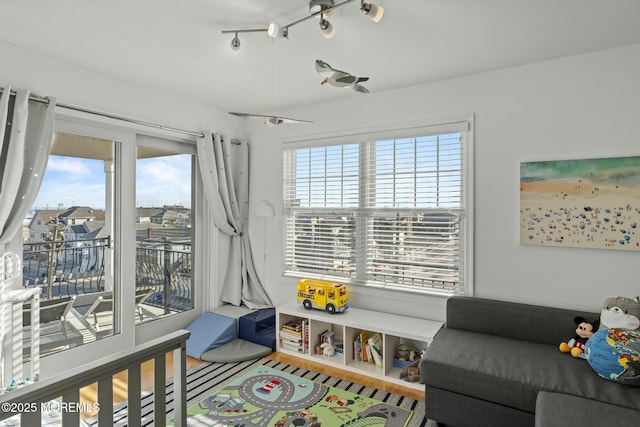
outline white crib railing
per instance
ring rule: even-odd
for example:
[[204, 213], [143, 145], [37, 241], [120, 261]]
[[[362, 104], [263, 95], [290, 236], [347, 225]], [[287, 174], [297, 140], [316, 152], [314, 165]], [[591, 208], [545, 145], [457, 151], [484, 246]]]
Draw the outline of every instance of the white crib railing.
[[80, 427], [80, 413], [74, 405], [79, 405], [81, 388], [97, 382], [98, 400], [99, 409], [97, 417], [99, 426], [113, 426], [113, 374], [128, 370], [128, 427], [140, 427], [142, 418], [141, 403], [141, 363], [154, 359], [154, 425], [165, 427], [166, 423], [166, 367], [166, 354], [173, 351], [173, 389], [174, 397], [173, 402], [174, 416], [173, 421], [176, 427], [186, 426], [186, 342], [191, 332], [181, 330], [137, 346], [132, 350], [116, 353], [92, 362], [0, 396], [0, 420], [6, 419], [20, 412], [21, 425], [30, 427], [41, 426], [42, 411], [52, 400], [62, 396], [62, 401], [69, 405], [61, 405], [62, 427]]

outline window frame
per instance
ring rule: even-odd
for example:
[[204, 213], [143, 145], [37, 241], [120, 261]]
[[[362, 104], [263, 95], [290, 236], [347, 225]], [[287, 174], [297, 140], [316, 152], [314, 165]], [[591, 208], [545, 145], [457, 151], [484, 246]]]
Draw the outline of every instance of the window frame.
[[[463, 285], [463, 290], [457, 294], [473, 295], [474, 260], [473, 256], [474, 193], [473, 177], [474, 173], [474, 114], [461, 114], [446, 117], [394, 124], [381, 124], [362, 129], [354, 129], [299, 136], [293, 136], [283, 139], [283, 189], [286, 184], [286, 177], [284, 173], [291, 164], [285, 165], [285, 152], [289, 150], [353, 143], [367, 141], [375, 142], [387, 139], [401, 139], [460, 132], [463, 146], [462, 153], [462, 188], [461, 203], [463, 215], [461, 220], [464, 228], [464, 242], [460, 250], [464, 261], [460, 268], [460, 281]], [[287, 270], [287, 225], [288, 215], [286, 201], [283, 196], [283, 219], [282, 232], [283, 250], [281, 258], [281, 267], [283, 276], [296, 278], [309, 277], [339, 280], [345, 283], [370, 289], [374, 288], [418, 294], [449, 295], [456, 294], [456, 292], [431, 288], [421, 288], [389, 283], [370, 282], [362, 279], [366, 277], [366, 246], [367, 232], [356, 232], [356, 249], [359, 255], [356, 261], [355, 279], [323, 274], [316, 275], [308, 273]], [[367, 227], [365, 215], [359, 215], [357, 227]], [[360, 177], [360, 204], [362, 203], [364, 188]], [[361, 152], [360, 155], [368, 159], [371, 154]], [[362, 159], [359, 164], [369, 166]], [[354, 211], [364, 208], [359, 205]]]
[[[199, 173], [197, 169], [197, 151], [195, 145], [188, 145], [174, 140], [146, 135], [138, 134], [136, 137], [136, 156], [134, 176], [134, 187], [138, 192], [138, 177], [137, 173], [138, 159], [139, 149], [150, 149], [165, 153], [165, 155], [185, 155], [190, 156], [191, 171], [190, 186], [190, 198], [191, 202], [189, 206], [191, 218], [190, 239], [189, 249], [192, 266], [192, 271], [190, 285], [191, 307], [181, 312], [187, 312], [195, 310], [197, 305], [194, 276], [200, 262], [194, 254], [194, 249], [196, 246], [196, 238], [199, 224], [196, 223], [197, 213], [196, 215], [198, 201], [205, 196], [197, 196], [197, 177]], [[156, 321], [177, 315], [178, 313], [174, 313], [169, 315], [165, 314], [155, 318], [149, 318], [143, 321], [136, 320], [137, 326], [147, 323]], [[135, 222], [137, 223], [138, 216], [137, 213]], [[136, 247], [138, 243], [136, 237]]]

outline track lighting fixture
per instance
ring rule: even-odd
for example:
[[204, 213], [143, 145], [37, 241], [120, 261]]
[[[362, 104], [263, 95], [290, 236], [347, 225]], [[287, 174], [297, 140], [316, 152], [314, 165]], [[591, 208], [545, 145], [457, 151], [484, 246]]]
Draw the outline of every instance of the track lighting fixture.
[[379, 22], [382, 18], [384, 14], [384, 8], [380, 6], [370, 3], [366, 3], [362, 0], [361, 1], [361, 10], [364, 14], [368, 16], [375, 22]]
[[[270, 38], [288, 38], [290, 28], [313, 17], [319, 17], [320, 21], [319, 25], [325, 37], [329, 39], [333, 37], [336, 32], [335, 28], [325, 17], [331, 16], [334, 10], [354, 1], [355, 0], [345, 0], [338, 3], [334, 0], [309, 0], [309, 15], [301, 18], [288, 24], [281, 26], [272, 21], [266, 28], [244, 29], [222, 29], [223, 34], [230, 33], [235, 35], [231, 42], [231, 48], [235, 51], [239, 50], [240, 46], [240, 41], [238, 37], [238, 33], [251, 32], [266, 32]], [[361, 0], [360, 10], [374, 21], [378, 22], [382, 19], [384, 12], [383, 7], [370, 3], [366, 3]]]

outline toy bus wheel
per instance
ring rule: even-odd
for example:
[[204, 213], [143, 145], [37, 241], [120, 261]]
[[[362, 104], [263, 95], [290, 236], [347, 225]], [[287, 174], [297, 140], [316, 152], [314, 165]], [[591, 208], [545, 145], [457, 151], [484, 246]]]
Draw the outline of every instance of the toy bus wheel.
[[327, 312], [331, 314], [334, 314], [336, 311], [336, 307], [332, 304], [328, 304], [326, 307]]
[[312, 309], [312, 304], [310, 300], [307, 299], [303, 301], [303, 305], [305, 309], [309, 310]]

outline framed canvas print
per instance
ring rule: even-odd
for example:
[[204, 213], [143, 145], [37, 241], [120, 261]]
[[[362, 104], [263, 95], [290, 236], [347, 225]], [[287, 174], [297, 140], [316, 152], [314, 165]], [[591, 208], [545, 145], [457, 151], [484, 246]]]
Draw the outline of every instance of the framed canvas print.
[[526, 245], [556, 246], [626, 250], [640, 250], [640, 161], [640, 157], [619, 157], [613, 158], [528, 162], [520, 163], [520, 243]]

